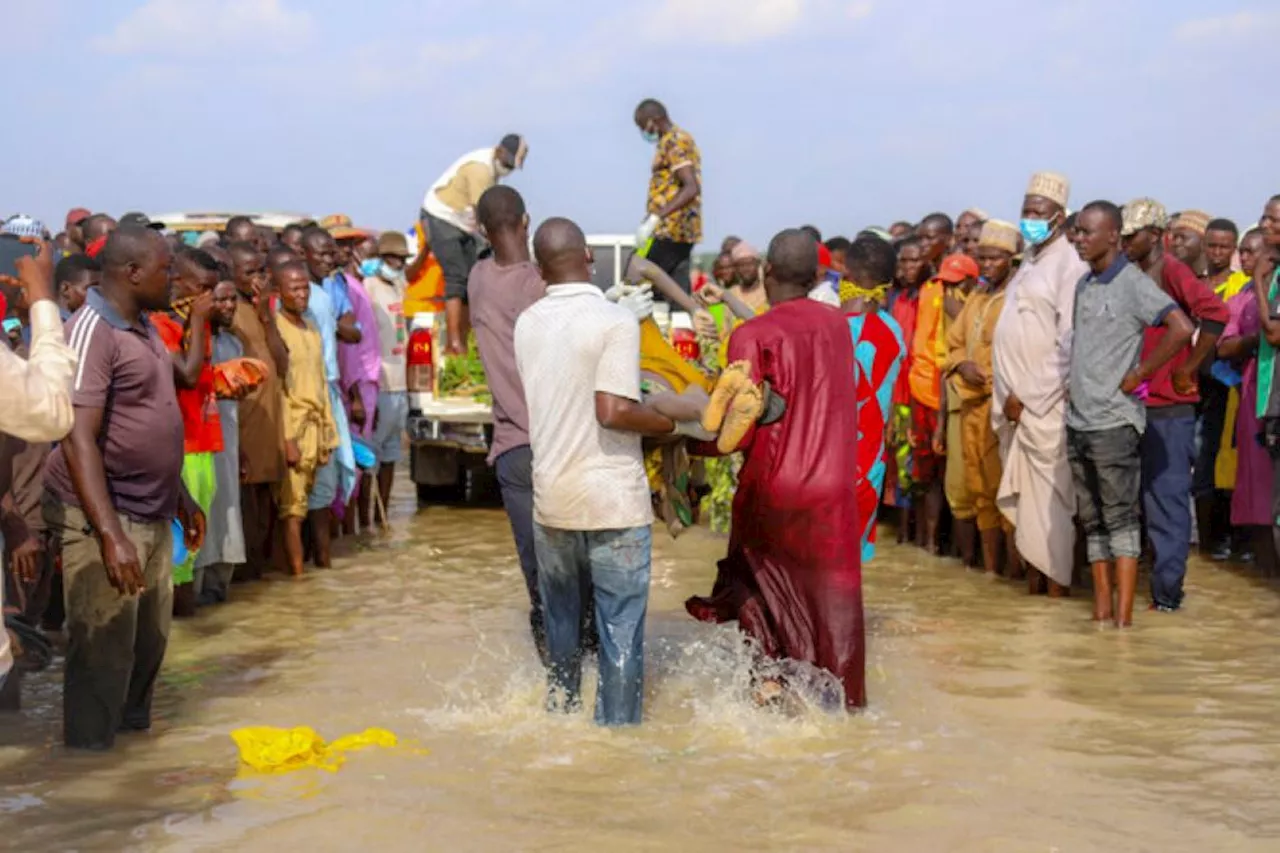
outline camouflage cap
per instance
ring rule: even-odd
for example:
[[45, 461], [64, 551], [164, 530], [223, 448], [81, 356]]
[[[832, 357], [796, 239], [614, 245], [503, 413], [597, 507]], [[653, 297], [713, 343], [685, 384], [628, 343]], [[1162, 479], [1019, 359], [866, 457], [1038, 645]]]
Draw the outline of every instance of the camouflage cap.
[[1129, 236], [1147, 228], [1155, 228], [1163, 230], [1167, 227], [1167, 213], [1163, 205], [1151, 198], [1141, 198], [1130, 202], [1123, 207], [1123, 222], [1121, 232], [1121, 236]]

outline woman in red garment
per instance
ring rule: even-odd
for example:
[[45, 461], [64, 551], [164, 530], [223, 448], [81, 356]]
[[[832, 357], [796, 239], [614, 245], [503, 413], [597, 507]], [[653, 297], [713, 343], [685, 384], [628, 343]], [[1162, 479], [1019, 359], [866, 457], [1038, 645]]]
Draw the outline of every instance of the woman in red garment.
[[732, 511], [732, 529], [728, 555], [721, 562], [711, 598], [691, 598], [685, 606], [693, 617], [710, 622], [737, 621], [742, 631], [759, 642], [764, 654], [810, 663], [835, 675], [843, 685], [847, 708], [865, 706], [865, 654], [860, 559], [860, 536], [855, 493], [857, 416], [854, 351], [848, 321], [839, 310], [806, 298], [816, 276], [818, 258], [813, 238], [801, 230], [787, 230], [775, 237], [769, 248], [765, 287], [772, 310], [739, 326], [729, 341], [728, 360], [750, 362], [755, 383], [768, 382], [771, 392], [785, 401], [785, 412], [776, 422], [751, 428], [739, 447], [746, 454]]

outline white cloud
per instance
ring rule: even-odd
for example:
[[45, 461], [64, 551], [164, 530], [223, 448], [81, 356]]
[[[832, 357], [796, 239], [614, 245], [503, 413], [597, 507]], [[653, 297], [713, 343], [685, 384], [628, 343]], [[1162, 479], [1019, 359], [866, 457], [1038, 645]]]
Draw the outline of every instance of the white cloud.
[[649, 17], [648, 35], [654, 40], [670, 44], [676, 31], [688, 31], [693, 39], [702, 43], [736, 45], [755, 43], [789, 35], [805, 20], [860, 20], [870, 16], [875, 6], [870, 0], [746, 0], [661, 0], [660, 5]]
[[433, 42], [423, 46], [419, 52], [420, 59], [436, 70], [473, 62], [482, 58], [491, 52], [506, 51], [511, 49], [510, 39], [504, 44], [489, 36], [477, 36], [461, 40], [445, 42]]
[[653, 19], [654, 31], [670, 39], [677, 31], [676, 26], [689, 31], [699, 41], [713, 43], [742, 44], [760, 41], [786, 34], [793, 29], [803, 16], [806, 0], [664, 0]]
[[1207, 44], [1218, 43], [1225, 41], [1235, 42], [1269, 36], [1280, 29], [1280, 14], [1269, 12], [1265, 13], [1249, 10], [1245, 10], [1229, 15], [1189, 20], [1182, 23], [1175, 29], [1175, 37], [1178, 41]]
[[868, 0], [859, 0], [859, 2], [852, 2], [846, 8], [846, 17], [851, 20], [861, 20], [870, 16], [874, 9], [874, 4]]
[[267, 47], [274, 53], [307, 43], [316, 27], [309, 12], [287, 8], [286, 0], [148, 0], [116, 26], [111, 33], [92, 39], [93, 46], [101, 52], [115, 54], [209, 55], [215, 52], [227, 52], [248, 46]]

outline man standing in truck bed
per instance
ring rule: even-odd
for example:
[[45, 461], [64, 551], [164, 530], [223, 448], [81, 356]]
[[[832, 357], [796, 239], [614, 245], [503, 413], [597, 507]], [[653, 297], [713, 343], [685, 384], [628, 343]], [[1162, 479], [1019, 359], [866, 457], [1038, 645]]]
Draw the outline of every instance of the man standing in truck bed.
[[422, 215], [431, 249], [442, 269], [445, 281], [445, 307], [447, 322], [446, 352], [452, 354], [465, 353], [467, 321], [467, 281], [481, 245], [475, 207], [483, 193], [517, 168], [522, 168], [528, 151], [527, 143], [518, 134], [507, 134], [497, 146], [470, 152], [452, 164], [427, 192], [423, 202]]

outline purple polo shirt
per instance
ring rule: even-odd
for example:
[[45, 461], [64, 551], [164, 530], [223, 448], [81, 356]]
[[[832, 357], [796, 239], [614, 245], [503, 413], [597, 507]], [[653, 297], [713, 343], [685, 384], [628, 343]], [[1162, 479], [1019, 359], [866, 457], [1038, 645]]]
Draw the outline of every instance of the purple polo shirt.
[[[117, 513], [142, 522], [166, 521], [177, 516], [183, 460], [183, 422], [176, 396], [172, 358], [145, 316], [131, 327], [95, 288], [89, 289], [85, 303], [65, 324], [65, 334], [79, 361], [73, 382], [72, 401], [75, 409], [104, 409], [99, 440], [110, 498]], [[46, 487], [65, 503], [80, 507], [60, 444], [50, 455], [46, 471]]]
[[491, 257], [476, 264], [471, 271], [467, 288], [470, 319], [493, 402], [492, 411], [494, 435], [488, 461], [492, 464], [506, 451], [529, 444], [527, 407], [523, 388], [516, 366], [514, 348], [514, 328], [517, 319], [522, 312], [545, 295], [546, 286], [533, 262], [522, 262], [506, 267], [499, 266]]

